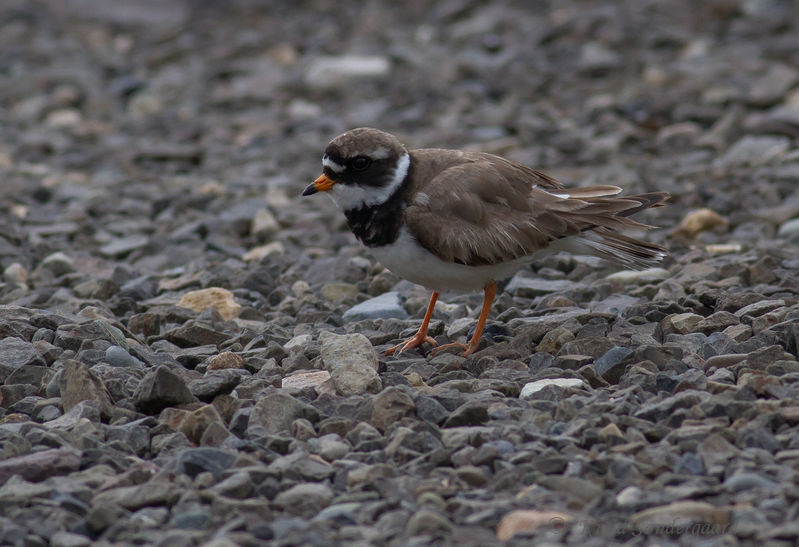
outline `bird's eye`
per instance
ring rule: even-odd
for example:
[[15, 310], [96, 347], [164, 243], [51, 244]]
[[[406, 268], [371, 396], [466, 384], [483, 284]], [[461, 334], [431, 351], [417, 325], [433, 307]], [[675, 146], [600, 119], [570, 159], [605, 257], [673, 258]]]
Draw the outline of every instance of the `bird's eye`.
[[369, 167], [371, 161], [366, 157], [362, 156], [358, 156], [351, 161], [351, 167], [357, 171], [362, 171]]

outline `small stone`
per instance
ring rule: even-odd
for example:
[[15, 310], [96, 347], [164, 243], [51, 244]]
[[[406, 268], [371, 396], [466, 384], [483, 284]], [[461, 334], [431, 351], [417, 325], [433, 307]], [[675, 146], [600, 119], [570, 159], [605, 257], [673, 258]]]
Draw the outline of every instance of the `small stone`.
[[316, 436], [316, 432], [311, 422], [303, 418], [299, 418], [292, 421], [290, 429], [291, 436], [298, 440], [305, 441]]
[[611, 422], [600, 430], [598, 434], [600, 439], [606, 442], [612, 443], [625, 442], [626, 440], [623, 434], [616, 424]]
[[274, 241], [267, 244], [254, 247], [242, 255], [242, 259], [248, 262], [255, 261], [259, 261], [273, 254], [284, 254], [285, 250], [284, 245], [279, 241]]
[[729, 510], [722, 508], [718, 508], [708, 503], [691, 501], [682, 501], [651, 508], [636, 513], [630, 517], [630, 526], [645, 533], [650, 529], [667, 526], [684, 528], [694, 525], [705, 525], [722, 529], [728, 525], [729, 519]]
[[187, 414], [180, 425], [178, 429], [186, 435], [194, 444], [199, 444], [205, 432], [212, 423], [223, 425], [222, 419], [215, 407], [211, 404], [207, 404]]
[[693, 331], [708, 334], [715, 332], [722, 331], [726, 328], [741, 323], [737, 316], [727, 311], [718, 311], [702, 319], [694, 326]]
[[190, 448], [182, 450], [175, 459], [175, 463], [177, 472], [185, 474], [193, 478], [201, 473], [206, 472], [211, 473], [213, 477], [218, 478], [228, 469], [232, 467], [236, 459], [235, 455], [227, 451], [218, 448], [208, 447], [202, 447], [198, 448]]
[[227, 369], [236, 369], [243, 368], [243, 358], [238, 354], [228, 351], [226, 351], [210, 358], [207, 363], [207, 370], [209, 371]]
[[445, 421], [443, 427], [448, 428], [466, 426], [476, 426], [488, 422], [489, 418], [487, 403], [483, 401], [467, 401], [451, 412], [449, 416]]
[[288, 513], [305, 518], [309, 518], [314, 516], [330, 504], [333, 499], [334, 494], [330, 487], [323, 483], [300, 483], [278, 494], [274, 501], [274, 503]]
[[558, 327], [549, 331], [545, 334], [536, 348], [536, 353], [549, 353], [554, 354], [558, 353], [564, 344], [574, 339], [574, 334], [569, 330], [564, 327]]
[[765, 164], [782, 154], [791, 146], [789, 137], [761, 135], [763, 136], [746, 135], [731, 146], [723, 157], [717, 160], [718, 164], [724, 168], [749, 165], [756, 166]]
[[554, 511], [526, 510], [513, 510], [505, 515], [498, 524], [496, 534], [498, 539], [502, 541], [507, 541], [518, 534], [534, 531], [541, 528], [552, 528], [558, 531], [562, 529], [565, 524], [572, 521], [573, 517], [565, 513]]
[[64, 531], [56, 531], [51, 537], [49, 545], [52, 547], [89, 547], [92, 542], [90, 538], [80, 534]]
[[0, 340], [0, 383], [4, 382], [15, 370], [28, 366], [45, 366], [46, 364], [36, 350], [34, 345], [16, 337], [10, 336]]
[[216, 396], [229, 393], [240, 384], [242, 380], [248, 373], [241, 369], [220, 369], [218, 370], [208, 371], [203, 377], [193, 380], [188, 383], [188, 387], [192, 395], [203, 401], [209, 402]]
[[375, 396], [372, 400], [372, 411], [370, 421], [378, 430], [383, 431], [396, 422], [407, 416], [414, 416], [416, 408], [412, 398], [400, 388], [392, 386], [385, 389]]
[[55, 475], [64, 475], [80, 469], [81, 459], [80, 452], [70, 448], [59, 448], [44, 450], [10, 458], [0, 461], [0, 485], [5, 484], [13, 475], [19, 475], [27, 481], [38, 482]]
[[704, 366], [705, 370], [715, 367], [716, 368], [727, 368], [739, 363], [747, 358], [747, 354], [726, 354], [722, 355], [718, 355], [710, 357], [705, 361]]
[[714, 256], [723, 255], [721, 254], [739, 253], [743, 250], [743, 246], [740, 244], [711, 244], [705, 246], [705, 250], [709, 255]]
[[314, 87], [327, 89], [347, 85], [351, 85], [354, 79], [371, 78], [378, 78], [388, 75], [390, 68], [390, 62], [388, 58], [380, 56], [342, 55], [338, 56], [320, 56], [313, 60], [309, 66], [305, 76], [307, 83]]
[[243, 307], [235, 301], [235, 297], [229, 290], [218, 287], [207, 288], [189, 292], [183, 295], [177, 305], [181, 307], [187, 308], [199, 313], [210, 307], [216, 310], [226, 320], [230, 320], [238, 316]]
[[796, 218], [785, 222], [780, 225], [778, 231], [778, 236], [783, 237], [793, 237], [799, 234], [799, 218]]
[[365, 301], [347, 310], [343, 315], [344, 321], [359, 321], [369, 319], [388, 319], [392, 318], [399, 319], [406, 319], [408, 315], [402, 304], [399, 293], [391, 291]]
[[331, 379], [331, 374], [327, 371], [317, 371], [313, 372], [299, 372], [283, 378], [280, 386], [284, 389], [290, 389], [301, 390], [307, 388], [318, 388], [327, 381]]
[[604, 278], [605, 280], [622, 284], [646, 284], [655, 283], [667, 279], [670, 275], [668, 271], [662, 268], [651, 268], [642, 270], [624, 270], [610, 274]]
[[311, 444], [322, 458], [331, 462], [345, 457], [350, 452], [351, 448], [346, 442], [342, 441], [338, 434], [327, 434], [311, 441]]
[[689, 408], [701, 402], [709, 397], [708, 393], [693, 391], [683, 391], [657, 402], [649, 403], [642, 405], [638, 410], [634, 412], [634, 417], [656, 422], [669, 418], [677, 409]]
[[94, 402], [103, 417], [110, 418], [113, 408], [113, 403], [111, 396], [102, 379], [93, 373], [88, 366], [78, 361], [70, 359], [66, 361], [60, 381], [61, 400], [64, 410], [68, 411], [78, 403], [85, 400]]
[[112, 240], [108, 243], [100, 247], [99, 251], [103, 255], [110, 258], [121, 258], [136, 250], [146, 247], [150, 242], [149, 236], [144, 235], [131, 235], [126, 237], [116, 238]]
[[262, 427], [266, 432], [274, 434], [290, 430], [291, 424], [295, 419], [302, 418], [306, 419], [313, 423], [319, 420], [319, 413], [316, 408], [300, 401], [287, 393], [280, 391], [273, 391], [257, 401], [250, 414], [247, 428]]
[[773, 300], [762, 300], [739, 308], [734, 314], [737, 318], [741, 318], [745, 316], [757, 317], [780, 308], [786, 305], [785, 299], [775, 299]]
[[692, 333], [697, 325], [703, 320], [703, 316], [692, 313], [682, 313], [672, 315], [664, 319], [664, 323], [668, 326], [663, 329], [664, 333], [673, 332], [684, 334]]
[[408, 536], [414, 536], [443, 534], [452, 530], [453, 526], [451, 522], [442, 514], [437, 511], [423, 508], [414, 513], [408, 521], [405, 527], [405, 534]]
[[627, 507], [637, 505], [643, 498], [643, 493], [642, 489], [636, 486], [628, 486], [620, 491], [616, 496], [616, 503], [622, 507]]
[[138, 359], [134, 357], [122, 347], [115, 345], [110, 345], [105, 352], [105, 359], [111, 366], [118, 367], [127, 367], [144, 368], [144, 363]]
[[630, 348], [615, 346], [609, 350], [594, 362], [593, 366], [597, 373], [606, 381], [613, 384], [618, 384], [627, 366], [627, 358], [635, 352]]
[[173, 372], [165, 365], [160, 365], [153, 371], [144, 376], [138, 386], [134, 395], [136, 406], [145, 412], [156, 413], [168, 406], [173, 406], [197, 400], [192, 394], [183, 378]]
[[56, 252], [47, 256], [42, 262], [42, 266], [48, 269], [56, 276], [60, 276], [74, 271], [74, 260], [62, 252]]
[[682, 456], [675, 469], [675, 473], [683, 473], [700, 476], [705, 474], [705, 468], [701, 459], [694, 453], [690, 452], [686, 452]]
[[338, 335], [325, 331], [319, 337], [321, 345], [320, 349], [322, 360], [328, 370], [339, 394], [343, 396], [359, 395], [366, 393], [378, 393], [382, 388], [382, 383], [377, 373], [378, 359], [374, 349], [367, 338], [361, 334]]
[[752, 472], [740, 472], [727, 478], [722, 485], [726, 489], [734, 493], [737, 493], [745, 490], [754, 489], [760, 489], [768, 491], [773, 490], [777, 487], [777, 483], [759, 474]]
[[583, 380], [578, 378], [550, 378], [527, 383], [523, 387], [519, 395], [519, 399], [526, 399], [530, 397], [534, 394], [548, 386], [554, 386], [562, 388], [584, 388], [585, 384]]
[[272, 212], [265, 208], [258, 209], [254, 216], [251, 228], [252, 235], [262, 239], [267, 239], [277, 233], [280, 227], [277, 220]]
[[320, 291], [321, 295], [326, 301], [336, 303], [356, 298], [358, 294], [358, 288], [354, 284], [341, 282], [331, 282], [323, 285]]
[[61, 108], [51, 111], [44, 120], [47, 125], [58, 128], [68, 128], [76, 126], [83, 120], [80, 112], [73, 108]]
[[27, 283], [29, 274], [25, 267], [18, 263], [14, 262], [6, 267], [3, 272], [3, 279], [8, 283], [18, 285], [23, 285]]
[[723, 226], [727, 225], [727, 220], [713, 210], [704, 208], [694, 211], [686, 215], [678, 226], [673, 232], [673, 235], [680, 236], [688, 239], [692, 239], [701, 232], [714, 229], [719, 226]]

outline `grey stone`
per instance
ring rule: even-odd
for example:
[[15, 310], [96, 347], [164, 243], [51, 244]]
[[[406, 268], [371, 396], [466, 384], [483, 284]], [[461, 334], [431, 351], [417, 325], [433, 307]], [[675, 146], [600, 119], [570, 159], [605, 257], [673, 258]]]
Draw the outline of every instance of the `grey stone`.
[[106, 361], [112, 366], [121, 367], [134, 367], [143, 368], [145, 363], [134, 357], [127, 351], [123, 347], [112, 345], [106, 349], [105, 354]]
[[7, 337], [0, 340], [0, 383], [4, 382], [9, 375], [17, 369], [29, 365], [45, 366], [46, 364], [36, 351], [34, 345], [18, 338], [14, 337]]
[[370, 421], [378, 430], [384, 431], [394, 423], [405, 417], [414, 415], [416, 408], [412, 398], [400, 388], [392, 386], [385, 389], [375, 396], [372, 400], [372, 411]]
[[404, 319], [409, 316], [403, 306], [399, 293], [391, 291], [365, 301], [350, 308], [343, 315], [344, 321], [358, 321], [368, 319], [387, 319], [391, 318], [400, 319]]
[[309, 518], [315, 515], [330, 504], [334, 496], [333, 492], [328, 485], [321, 483], [300, 483], [280, 493], [275, 499], [275, 503], [287, 512], [291, 514]]
[[317, 409], [296, 399], [284, 391], [273, 391], [257, 401], [249, 417], [248, 430], [253, 430], [257, 427], [263, 428], [267, 433], [279, 433], [283, 431], [289, 431], [294, 420], [300, 418], [306, 419], [313, 423], [319, 420], [320, 415]]
[[74, 271], [74, 260], [62, 252], [56, 252], [49, 255], [42, 261], [42, 266], [48, 269], [56, 276], [60, 276]]
[[191, 402], [196, 400], [183, 379], [165, 365], [160, 365], [153, 371], [144, 376], [138, 386], [134, 395], [136, 406], [146, 412], [154, 413], [159, 412], [166, 407]]
[[332, 379], [338, 393], [343, 396], [358, 395], [366, 393], [378, 393], [382, 388], [382, 383], [377, 373], [378, 359], [374, 349], [367, 338], [361, 334], [339, 335], [325, 332], [320, 336], [321, 356], [326, 368], [330, 371]]
[[615, 346], [606, 352], [593, 363], [593, 366], [596, 371], [603, 379], [612, 384], [617, 384], [620, 380], [628, 364], [627, 358], [634, 353], [633, 349], [625, 347]]
[[777, 487], [777, 483], [759, 474], [752, 472], [740, 472], [728, 477], [724, 482], [722, 486], [733, 493], [737, 493], [745, 490], [754, 489], [773, 490]]

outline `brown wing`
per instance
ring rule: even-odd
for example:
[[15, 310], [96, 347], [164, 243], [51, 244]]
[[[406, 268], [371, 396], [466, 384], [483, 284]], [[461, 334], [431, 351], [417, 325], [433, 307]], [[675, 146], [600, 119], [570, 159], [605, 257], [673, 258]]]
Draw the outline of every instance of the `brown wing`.
[[423, 246], [445, 261], [473, 265], [492, 265], [528, 256], [546, 247], [552, 241], [599, 226], [613, 230], [626, 227], [639, 227], [643, 225], [625, 217], [625, 211], [641, 209], [642, 203], [634, 197], [626, 198], [609, 197], [621, 192], [620, 188], [613, 186], [599, 186], [566, 190], [557, 181], [538, 172], [506, 160], [485, 155], [472, 161], [454, 165], [443, 170], [422, 188], [417, 188], [405, 213], [406, 225], [411, 235]]

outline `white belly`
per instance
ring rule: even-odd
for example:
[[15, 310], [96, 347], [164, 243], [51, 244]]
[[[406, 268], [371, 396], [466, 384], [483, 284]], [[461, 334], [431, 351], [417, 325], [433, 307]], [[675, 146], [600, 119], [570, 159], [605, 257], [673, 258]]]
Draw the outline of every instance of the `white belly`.
[[434, 291], [442, 292], [449, 291], [459, 291], [463, 292], [481, 290], [490, 281], [497, 281], [510, 277], [533, 258], [531, 257], [496, 265], [484, 266], [469, 266], [443, 261], [419, 245], [404, 227], [402, 228], [398, 238], [393, 244], [381, 247], [370, 248], [370, 252], [387, 268], [396, 275]]

